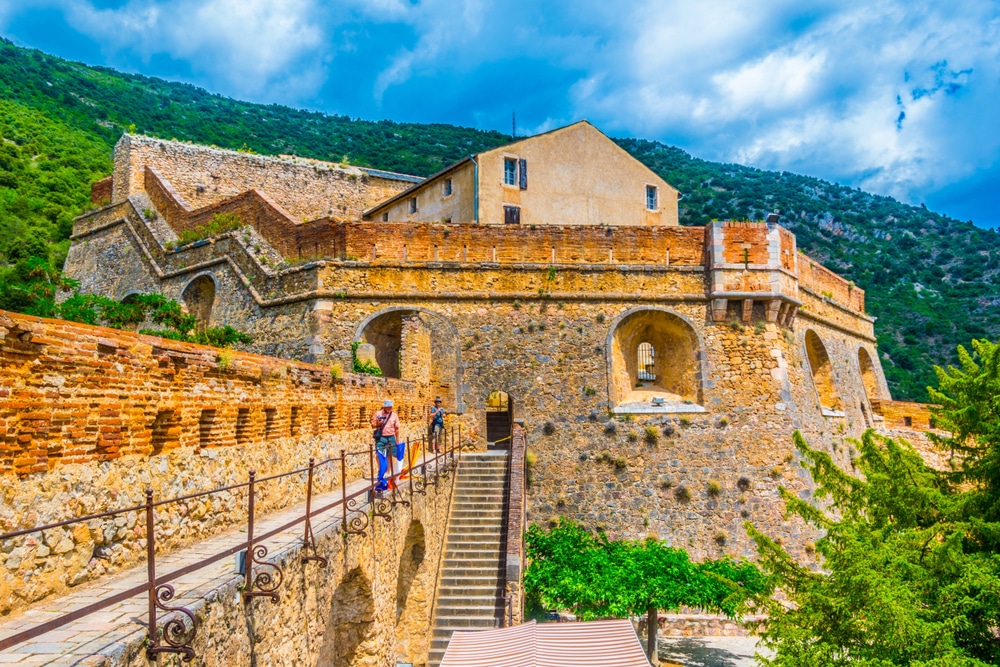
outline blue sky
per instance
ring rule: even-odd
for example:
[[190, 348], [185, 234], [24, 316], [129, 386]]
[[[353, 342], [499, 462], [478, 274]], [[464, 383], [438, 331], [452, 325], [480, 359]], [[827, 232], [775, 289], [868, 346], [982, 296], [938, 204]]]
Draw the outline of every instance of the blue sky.
[[703, 158], [814, 175], [919, 204], [983, 226], [1000, 226], [1000, 4], [994, 0], [956, 0], [932, 3], [900, 0], [777, 0], [694, 2], [548, 2], [351, 0], [0, 0], [0, 33], [17, 43], [75, 60], [187, 82], [239, 99], [280, 103], [369, 119], [448, 123], [508, 131], [515, 110], [521, 135], [587, 118], [610, 135], [659, 139]]

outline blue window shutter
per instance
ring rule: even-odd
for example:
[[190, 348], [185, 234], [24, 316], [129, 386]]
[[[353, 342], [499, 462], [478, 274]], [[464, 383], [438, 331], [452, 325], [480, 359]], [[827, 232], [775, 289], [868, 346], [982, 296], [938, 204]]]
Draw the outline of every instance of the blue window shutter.
[[519, 160], [519, 174], [520, 178], [519, 183], [519, 188], [523, 190], [527, 189], [528, 185], [527, 174], [527, 160], [523, 158]]

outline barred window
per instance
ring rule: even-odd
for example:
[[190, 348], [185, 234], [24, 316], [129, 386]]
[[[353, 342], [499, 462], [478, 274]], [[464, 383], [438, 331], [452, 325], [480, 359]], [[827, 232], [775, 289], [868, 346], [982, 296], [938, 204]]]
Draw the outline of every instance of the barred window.
[[655, 349], [649, 342], [641, 342], [638, 347], [637, 356], [638, 371], [637, 376], [639, 381], [656, 382], [655, 361]]

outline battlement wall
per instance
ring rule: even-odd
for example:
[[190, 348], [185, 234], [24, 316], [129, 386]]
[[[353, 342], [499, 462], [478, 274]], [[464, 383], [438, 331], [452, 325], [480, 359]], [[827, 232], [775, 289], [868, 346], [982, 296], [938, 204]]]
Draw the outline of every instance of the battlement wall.
[[362, 211], [394, 195], [414, 183], [413, 177], [390, 178], [372, 175], [363, 169], [307, 159], [264, 156], [142, 136], [124, 134], [115, 149], [112, 202], [119, 202], [144, 190], [144, 169], [150, 167], [156, 169], [186, 201], [196, 208], [217, 204], [251, 189], [262, 191], [299, 222], [325, 217], [340, 219], [360, 219]]
[[192, 448], [195, 454], [207, 449], [241, 447], [273, 438], [368, 428], [367, 416], [384, 398], [393, 397], [403, 419], [421, 421], [426, 389], [409, 382], [346, 374], [341, 380], [332, 379], [329, 367], [167, 340], [162, 338], [58, 320], [50, 320], [0, 311], [0, 473], [23, 475], [51, 470], [63, 464], [112, 461], [124, 455], [160, 455], [179, 448]]
[[819, 296], [828, 298], [858, 313], [864, 313], [865, 304], [864, 291], [850, 282], [802, 253], [799, 258], [797, 273], [800, 287], [806, 288]]

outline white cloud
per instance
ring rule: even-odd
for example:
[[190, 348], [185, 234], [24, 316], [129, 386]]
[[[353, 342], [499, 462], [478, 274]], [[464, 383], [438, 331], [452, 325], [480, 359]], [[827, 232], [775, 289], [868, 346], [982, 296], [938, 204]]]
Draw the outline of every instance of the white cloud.
[[736, 161], [766, 168], [787, 169], [833, 178], [912, 201], [921, 201], [927, 192], [962, 179], [981, 167], [1000, 162], [1000, 132], [985, 119], [1000, 101], [1000, 8], [987, 0], [971, 0], [943, 5], [890, 0], [864, 4], [859, 0], [819, 8], [813, 15], [800, 16], [796, 5], [780, 2], [748, 3], [726, 0], [713, 6], [651, 2], [638, 12], [646, 17], [624, 44], [592, 69], [570, 92], [578, 115], [587, 115], [619, 132], [673, 138], [704, 158]]
[[64, 4], [68, 22], [82, 32], [102, 41], [108, 50], [125, 49], [135, 52], [147, 60], [157, 54], [166, 54], [175, 59], [188, 61], [193, 70], [207, 72], [228, 94], [256, 96], [267, 89], [269, 96], [296, 85], [315, 87], [321, 73], [314, 59], [302, 71], [294, 66], [304, 57], [314, 53], [323, 47], [323, 30], [313, 22], [319, 8], [313, 0], [131, 0], [119, 9], [98, 9], [89, 2], [74, 2], [67, 0]]

